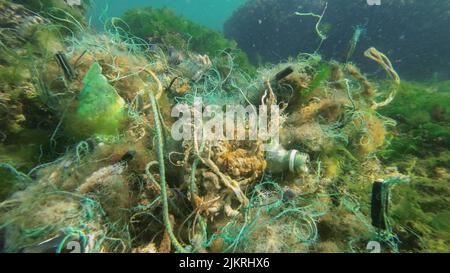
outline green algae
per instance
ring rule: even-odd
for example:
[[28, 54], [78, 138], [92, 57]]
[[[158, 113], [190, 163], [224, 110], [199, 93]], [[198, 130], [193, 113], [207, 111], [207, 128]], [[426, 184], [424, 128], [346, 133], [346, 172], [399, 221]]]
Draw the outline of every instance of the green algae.
[[[121, 18], [125, 24], [122, 28], [128, 30], [134, 35], [143, 39], [151, 42], [161, 43], [183, 51], [188, 50], [202, 54], [206, 54], [212, 57], [218, 56], [225, 50], [233, 52], [234, 61], [238, 67], [248, 73], [255, 74], [255, 69], [249, 62], [245, 53], [238, 49], [235, 42], [225, 39], [222, 34], [217, 31], [208, 28], [176, 15], [172, 10], [166, 8], [158, 9], [147, 8], [134, 9], [126, 12]], [[121, 25], [119, 21], [118, 25]]]
[[92, 65], [83, 80], [84, 87], [81, 90], [78, 96], [77, 107], [74, 113], [71, 114], [66, 123], [66, 127], [74, 136], [79, 138], [88, 137], [95, 135], [117, 135], [125, 119], [124, 107], [125, 103], [123, 99], [118, 95], [116, 90], [109, 84], [105, 76], [102, 75], [102, 67], [95, 61]]

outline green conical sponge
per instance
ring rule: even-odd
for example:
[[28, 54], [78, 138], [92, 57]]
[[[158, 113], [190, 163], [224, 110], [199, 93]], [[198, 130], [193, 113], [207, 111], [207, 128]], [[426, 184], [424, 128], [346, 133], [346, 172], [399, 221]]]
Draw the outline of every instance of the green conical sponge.
[[119, 133], [119, 130], [125, 119], [124, 108], [125, 102], [108, 82], [105, 76], [102, 75], [102, 68], [97, 62], [93, 63], [83, 80], [84, 87], [80, 92], [78, 96], [78, 105], [75, 111], [71, 116], [67, 125], [74, 136], [80, 138], [84, 138], [96, 135], [115, 135]]

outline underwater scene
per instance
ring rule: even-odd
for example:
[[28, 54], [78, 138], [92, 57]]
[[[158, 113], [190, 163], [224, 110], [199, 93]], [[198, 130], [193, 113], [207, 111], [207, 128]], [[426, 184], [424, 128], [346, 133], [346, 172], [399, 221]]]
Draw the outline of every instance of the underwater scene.
[[0, 0], [0, 252], [15, 253], [438, 253], [450, 253], [450, 0], [56, 0]]

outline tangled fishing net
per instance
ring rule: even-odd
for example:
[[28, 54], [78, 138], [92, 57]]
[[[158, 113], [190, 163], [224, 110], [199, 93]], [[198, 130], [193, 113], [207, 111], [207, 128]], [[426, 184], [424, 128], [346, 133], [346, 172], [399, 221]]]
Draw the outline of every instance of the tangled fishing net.
[[[4, 236], [6, 251], [43, 252], [71, 252], [75, 241], [83, 252], [320, 252], [365, 251], [365, 242], [378, 239], [389, 246], [389, 251], [396, 251], [396, 237], [390, 228], [382, 234], [370, 224], [367, 207], [354, 198], [348, 187], [369, 187], [374, 180], [401, 176], [397, 170], [385, 170], [374, 154], [384, 145], [393, 121], [380, 115], [376, 110], [391, 102], [399, 79], [388, 59], [374, 48], [367, 52], [368, 56], [380, 63], [394, 80], [391, 89], [383, 89], [368, 80], [354, 65], [323, 61], [318, 55], [303, 55], [281, 64], [260, 69], [255, 77], [242, 71], [234, 62], [233, 54], [224, 49], [212, 57], [187, 50], [176, 51], [164, 44], [152, 44], [128, 34], [125, 24], [116, 18], [106, 25], [104, 34], [95, 34], [69, 14], [59, 10], [63, 17], [52, 14], [52, 20], [25, 13], [41, 22], [30, 27], [41, 43], [37, 51], [18, 52], [10, 42], [12, 37], [25, 34], [14, 31], [0, 33], [10, 38], [1, 44], [5, 54], [21, 54], [30, 75], [23, 79], [23, 85], [30, 85], [39, 105], [45, 108], [52, 120], [47, 155], [52, 159], [33, 167], [28, 173], [22, 173], [9, 164], [2, 164], [0, 170], [9, 183], [18, 186], [0, 205], [0, 221]], [[202, 98], [203, 107], [213, 104], [221, 107], [232, 104], [245, 106], [277, 105], [281, 108], [280, 141], [246, 140], [212, 141], [205, 137], [176, 141], [170, 135], [175, 119], [170, 115], [174, 104], [195, 105], [195, 98]], [[0, 102], [8, 101], [8, 92], [1, 91]], [[185, 124], [189, 130], [199, 129], [194, 122]], [[268, 143], [271, 149], [262, 149]]]

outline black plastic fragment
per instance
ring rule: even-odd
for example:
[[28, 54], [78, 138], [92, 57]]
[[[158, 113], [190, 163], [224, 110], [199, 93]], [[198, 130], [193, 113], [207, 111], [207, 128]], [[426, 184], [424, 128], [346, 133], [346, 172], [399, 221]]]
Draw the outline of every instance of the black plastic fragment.
[[290, 66], [281, 71], [275, 75], [274, 80], [276, 82], [278, 82], [282, 80], [287, 77], [294, 72], [293, 68]]
[[373, 184], [372, 189], [371, 212], [372, 226], [381, 229], [386, 230], [386, 219], [388, 212], [388, 207], [389, 193], [386, 187], [384, 187], [384, 181], [375, 181]]
[[59, 65], [63, 71], [65, 75], [66, 78], [70, 80], [75, 80], [76, 78], [76, 76], [73, 70], [64, 53], [62, 52], [58, 52], [55, 56], [57, 60]]
[[136, 151], [132, 150], [130, 150], [126, 152], [122, 157], [120, 161], [121, 162], [128, 162], [132, 160], [135, 156], [136, 155]]

